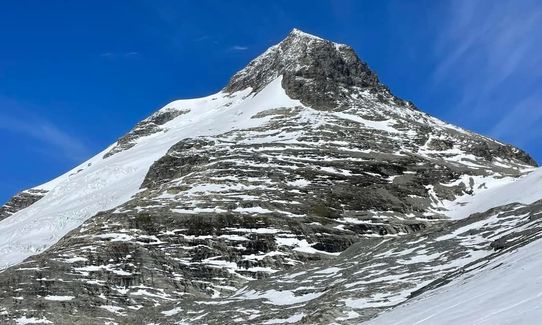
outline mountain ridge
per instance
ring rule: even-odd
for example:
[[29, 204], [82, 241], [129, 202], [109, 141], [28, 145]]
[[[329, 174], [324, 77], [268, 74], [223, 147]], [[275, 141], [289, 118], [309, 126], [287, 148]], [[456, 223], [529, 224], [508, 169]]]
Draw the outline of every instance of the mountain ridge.
[[[68, 173], [38, 188], [40, 199], [21, 204], [0, 222], [0, 232], [9, 233], [0, 243], [0, 320], [12, 323], [26, 317], [58, 324], [108, 322], [131, 323], [230, 323], [233, 318], [242, 323], [311, 323], [339, 318], [338, 323], [359, 323], [408, 298], [409, 294], [480, 259], [493, 256], [491, 244], [516, 233], [519, 241], [527, 224], [537, 230], [537, 204], [530, 201], [503, 206], [475, 206], [475, 199], [495, 188], [511, 184], [537, 166], [533, 159], [521, 150], [447, 124], [420, 111], [407, 102], [394, 97], [348, 46], [338, 45], [294, 29], [281, 43], [262, 54], [237, 74], [221, 92], [203, 98], [174, 101], [147, 118], [117, 142]], [[386, 265], [390, 274], [411, 279], [408, 283], [380, 278], [378, 263]], [[357, 272], [374, 281], [370, 288], [353, 276]], [[428, 253], [423, 258], [414, 254], [422, 243]], [[309, 316], [310, 305], [321, 308]], [[486, 211], [496, 207], [498, 216]], [[513, 214], [524, 210], [520, 218]]]
[[[350, 46], [329, 41], [301, 31], [297, 29], [293, 29], [284, 40], [270, 48], [252, 61], [244, 68], [235, 74], [223, 90], [228, 93], [248, 88], [258, 91], [263, 86], [279, 76], [283, 76], [282, 86], [290, 98], [299, 99], [312, 107], [322, 109], [333, 109], [341, 94], [340, 91], [350, 87], [358, 87], [362, 89], [369, 89], [374, 92], [379, 92], [381, 101], [392, 98], [405, 105], [407, 103], [392, 96], [387, 87], [382, 84], [374, 72], [361, 60]], [[332, 92], [331, 96], [325, 96], [325, 92]]]

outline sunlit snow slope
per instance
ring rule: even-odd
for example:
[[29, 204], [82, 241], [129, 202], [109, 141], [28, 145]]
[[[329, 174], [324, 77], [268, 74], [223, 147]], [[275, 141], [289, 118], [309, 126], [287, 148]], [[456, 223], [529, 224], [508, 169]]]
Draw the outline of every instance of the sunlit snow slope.
[[530, 204], [538, 200], [542, 199], [542, 169], [539, 168], [524, 176], [516, 180], [508, 178], [502, 178], [493, 182], [497, 184], [492, 184], [485, 190], [480, 192], [473, 196], [467, 195], [452, 202], [447, 205], [448, 210], [447, 215], [455, 219], [468, 216], [474, 213], [483, 212], [494, 207], [512, 203]]
[[506, 324], [539, 324], [542, 313], [542, 241], [538, 240], [524, 247], [519, 248], [516, 252], [496, 258], [483, 268], [466, 274], [456, 279], [450, 284], [427, 293], [419, 298], [384, 313], [379, 317], [366, 324], [375, 325], [394, 324], [398, 325], [425, 324], [472, 324], [483, 325]]
[[[94, 158], [47, 184], [19, 193], [0, 208], [0, 324], [36, 321], [57, 324], [209, 324], [360, 324], [396, 307], [433, 292], [439, 297], [444, 287], [453, 290], [463, 275], [489, 274], [494, 260], [506, 261], [512, 251], [527, 246], [542, 237], [542, 206], [540, 184], [542, 173], [533, 159], [522, 150], [448, 124], [422, 112], [411, 103], [395, 96], [350, 47], [294, 30], [281, 42], [266, 51], [233, 76], [222, 92], [204, 98], [172, 102], [135, 126], [131, 131]], [[486, 290], [480, 301], [491, 298], [490, 290]]]
[[47, 195], [33, 205], [16, 213], [0, 222], [0, 269], [4, 269], [48, 248], [66, 234], [100, 211], [111, 209], [129, 200], [138, 191], [151, 164], [165, 154], [169, 148], [181, 139], [185, 138], [224, 133], [234, 128], [239, 129], [253, 127], [266, 122], [267, 119], [251, 119], [250, 117], [261, 111], [284, 106], [300, 106], [299, 102], [292, 100], [284, 94], [279, 77], [256, 95], [251, 94], [251, 88], [231, 94], [221, 93], [198, 99], [173, 101], [161, 110], [182, 109], [183, 114], [163, 125], [161, 131], [139, 139], [134, 147], [103, 159], [104, 154], [111, 150], [112, 146], [69, 172], [48, 183], [37, 187], [48, 191]]
[[[517, 231], [523, 231], [522, 236], [510, 236], [503, 244], [521, 239], [535, 240], [524, 246], [512, 247], [510, 252], [490, 260], [487, 264], [483, 262], [473, 265], [465, 270], [463, 274], [454, 279], [450, 283], [412, 299], [367, 323], [372, 325], [389, 324], [479, 324], [539, 324], [542, 311], [542, 241], [534, 224], [527, 228], [517, 227]], [[457, 209], [467, 214], [486, 211], [488, 209], [518, 202], [526, 205], [542, 201], [542, 167], [514, 182], [492, 188], [471, 198], [464, 206]], [[510, 209], [517, 211], [514, 219], [520, 220], [526, 214], [517, 206]], [[541, 216], [536, 210], [528, 216], [532, 223]]]

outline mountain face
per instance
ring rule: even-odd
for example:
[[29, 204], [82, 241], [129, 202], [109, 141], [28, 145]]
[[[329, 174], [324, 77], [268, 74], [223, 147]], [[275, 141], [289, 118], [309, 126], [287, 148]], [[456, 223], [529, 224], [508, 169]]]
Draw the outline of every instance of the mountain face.
[[[423, 113], [412, 104], [395, 96], [357, 56], [352, 48], [294, 30], [282, 42], [270, 48], [235, 75], [222, 91], [207, 97], [172, 102], [134, 127], [128, 134], [90, 160], [47, 184], [22, 192], [0, 209], [0, 321], [7, 324], [45, 323], [50, 324], [358, 324], [371, 319], [378, 324], [407, 317], [412, 324], [428, 295], [435, 294], [434, 314], [446, 308], [446, 285], [453, 289], [471, 273], [478, 277], [501, 265], [512, 265], [516, 249], [527, 255], [539, 245], [542, 190], [538, 189], [542, 176], [533, 159], [523, 151], [451, 125]], [[406, 301], [407, 306], [385, 311]]]
[[0, 220], [4, 219], [21, 210], [31, 205], [36, 202], [44, 196], [48, 192], [40, 189], [28, 189], [30, 190], [23, 191], [11, 198], [9, 202], [0, 207]]

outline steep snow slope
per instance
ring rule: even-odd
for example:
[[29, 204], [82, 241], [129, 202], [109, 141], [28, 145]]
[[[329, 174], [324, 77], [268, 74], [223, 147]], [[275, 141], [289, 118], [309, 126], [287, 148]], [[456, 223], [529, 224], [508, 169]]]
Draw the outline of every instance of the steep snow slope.
[[285, 106], [300, 106], [299, 102], [291, 99], [285, 95], [281, 85], [281, 78], [277, 78], [258, 94], [252, 94], [250, 89], [231, 94], [221, 93], [198, 99], [174, 101], [161, 110], [182, 110], [183, 114], [163, 125], [162, 131], [138, 139], [135, 146], [104, 159], [104, 154], [111, 150], [112, 146], [66, 174], [37, 188], [49, 191], [41, 200], [1, 221], [0, 228], [0, 269], [6, 268], [48, 248], [66, 234], [100, 211], [111, 209], [127, 201], [138, 191], [151, 164], [164, 155], [171, 146], [184, 138], [218, 134], [234, 129], [253, 127], [266, 122], [268, 119], [250, 119], [254, 114], [268, 109]]
[[0, 242], [6, 253], [3, 263], [16, 263], [29, 254], [29, 259], [0, 272], [0, 323], [32, 318], [59, 324], [133, 323], [254, 324], [283, 323], [358, 323], [410, 298], [413, 291], [426, 290], [429, 285], [478, 261], [495, 257], [499, 251], [538, 232], [540, 208], [516, 204], [472, 216], [461, 213], [448, 219], [457, 197], [475, 202], [477, 195], [499, 184], [513, 182], [537, 163], [518, 149], [444, 123], [416, 109], [414, 105], [394, 96], [350, 47], [334, 43], [294, 30], [286, 39], [263, 54], [234, 76], [223, 92], [201, 99], [173, 102], [140, 123], [110, 148], [69, 174], [41, 187], [41, 193], [22, 196], [1, 213], [9, 217], [0, 223], [0, 233], [16, 233]]
[[542, 169], [538, 168], [516, 180], [512, 178], [502, 178], [497, 180], [487, 179], [495, 184], [483, 184], [487, 189], [476, 193], [476, 195], [466, 195], [457, 199], [452, 202], [446, 202], [445, 205], [448, 210], [447, 215], [455, 219], [469, 216], [474, 213], [483, 212], [491, 208], [512, 203], [517, 203], [530, 204], [542, 198]]
[[[453, 278], [451, 283], [426, 293], [384, 313], [366, 324], [374, 325], [393, 324], [401, 325], [422, 324], [538, 324], [542, 315], [542, 243], [541, 234], [533, 223], [526, 227], [517, 227], [494, 247], [512, 246], [512, 250], [487, 262], [483, 260], [465, 269], [457, 278]], [[464, 206], [456, 208], [463, 213], [470, 214], [518, 202], [524, 206], [542, 201], [542, 167], [514, 182], [490, 189], [470, 198]], [[510, 220], [520, 220], [528, 215], [530, 221], [534, 222], [540, 218], [541, 214], [538, 210], [525, 214], [525, 208], [515, 205], [509, 209], [515, 212]], [[468, 227], [473, 231], [481, 227], [483, 223], [479, 222]], [[515, 241], [521, 242], [516, 249], [512, 243]], [[522, 247], [521, 240], [527, 240], [526, 245]], [[499, 221], [503, 226], [509, 222]], [[517, 231], [520, 235], [514, 235], [513, 231]]]
[[[542, 239], [520, 248], [515, 252], [496, 258], [483, 268], [462, 275], [446, 286], [438, 288], [395, 308], [364, 324], [373, 325], [407, 325], [418, 324], [422, 325], [469, 324], [485, 325], [504, 324], [539, 324], [542, 314]], [[537, 183], [538, 187], [542, 187], [542, 183]]]

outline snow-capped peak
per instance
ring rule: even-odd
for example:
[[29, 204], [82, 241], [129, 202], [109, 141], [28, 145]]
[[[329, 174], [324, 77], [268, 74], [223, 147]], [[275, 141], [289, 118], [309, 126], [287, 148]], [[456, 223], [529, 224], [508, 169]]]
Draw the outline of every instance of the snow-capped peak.
[[[413, 293], [470, 264], [491, 257], [493, 248], [504, 249], [523, 244], [539, 225], [542, 230], [541, 205], [523, 206], [542, 197], [539, 185], [542, 175], [540, 169], [516, 181], [536, 164], [526, 153], [435, 119], [393, 96], [352, 49], [294, 29], [283, 41], [266, 51], [233, 77], [224, 91], [202, 98], [172, 102], [137, 125], [132, 131], [101, 153], [66, 174], [38, 188], [20, 194], [0, 209], [0, 284], [0, 323], [27, 323], [31, 320], [56, 324], [93, 323], [98, 319], [119, 323], [139, 323], [143, 320], [164, 323], [219, 324], [241, 323], [268, 324], [321, 321], [349, 324], [367, 319], [379, 311], [407, 300]], [[457, 222], [446, 217], [447, 208], [457, 210]]]
[[289, 37], [294, 37], [309, 38], [318, 40], [325, 41], [325, 40], [315, 35], [307, 33], [299, 29], [295, 28], [293, 28], [289, 34]]
[[[243, 69], [234, 75], [223, 91], [228, 92], [233, 92], [251, 88], [256, 92], [279, 76], [283, 75], [283, 86], [288, 94], [293, 98], [302, 100], [303, 94], [295, 94], [302, 88], [314, 88], [314, 92], [321, 93], [323, 89], [332, 90], [334, 96], [340, 87], [376, 88], [383, 92], [388, 92], [379, 81], [375, 73], [359, 58], [351, 47], [338, 44], [298, 30], [294, 29], [278, 44], [273, 46], [252, 61]], [[304, 97], [314, 97], [312, 91]]]

